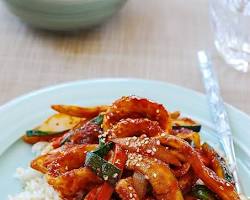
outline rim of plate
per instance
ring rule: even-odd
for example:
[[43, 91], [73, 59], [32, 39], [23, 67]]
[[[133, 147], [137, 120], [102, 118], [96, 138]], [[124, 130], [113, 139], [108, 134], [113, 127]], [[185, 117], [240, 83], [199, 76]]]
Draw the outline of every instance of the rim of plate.
[[[20, 95], [0, 105], [0, 112], [1, 112], [9, 107], [17, 104], [31, 97], [45, 92], [50, 91], [56, 90], [62, 88], [85, 83], [104, 82], [131, 82], [131, 81], [135, 82], [155, 84], [164, 84], [167, 86], [169, 86], [183, 90], [193, 93], [201, 98], [205, 98], [206, 97], [204, 93], [188, 88], [177, 85], [172, 83], [161, 81], [155, 80], [151, 80], [135, 78], [97, 78], [95, 79], [90, 79], [71, 81], [66, 82], [50, 85], [52, 86], [43, 87], [40, 89], [31, 90], [30, 92]], [[235, 106], [232, 106], [232, 105], [225, 102], [226, 107], [242, 115], [250, 120], [250, 116]]]

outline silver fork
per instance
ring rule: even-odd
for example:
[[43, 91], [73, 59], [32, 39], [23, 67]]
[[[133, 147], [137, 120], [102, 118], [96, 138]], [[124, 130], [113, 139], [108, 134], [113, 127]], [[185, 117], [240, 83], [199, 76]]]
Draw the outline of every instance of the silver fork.
[[223, 100], [221, 96], [220, 91], [219, 85], [216, 77], [214, 73], [212, 63], [209, 57], [205, 51], [198, 51], [198, 57], [200, 69], [203, 77], [203, 81], [205, 88], [208, 101], [210, 108], [211, 115], [217, 132], [220, 136], [220, 141], [225, 154], [227, 158], [230, 169], [232, 171], [234, 179], [237, 192], [240, 194], [242, 200], [247, 199], [243, 194], [243, 189], [240, 183], [237, 171], [237, 167], [234, 148], [233, 143], [233, 138], [229, 122], [228, 115], [225, 109]]

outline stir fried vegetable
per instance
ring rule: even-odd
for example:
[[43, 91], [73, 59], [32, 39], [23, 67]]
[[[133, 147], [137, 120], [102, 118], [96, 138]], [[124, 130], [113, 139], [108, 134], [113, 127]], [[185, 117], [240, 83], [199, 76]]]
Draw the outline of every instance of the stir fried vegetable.
[[201, 125], [189, 118], [178, 118], [174, 120], [173, 121], [173, 127], [171, 127], [175, 130], [178, 130], [182, 129], [182, 128], [191, 130], [195, 132], [200, 132], [201, 128]]
[[106, 155], [107, 155], [109, 151], [113, 148], [114, 144], [113, 142], [108, 142], [107, 144], [103, 144], [99, 145], [99, 147], [93, 151], [91, 151], [97, 155], [102, 158]]
[[92, 152], [88, 152], [85, 161], [85, 166], [86, 166], [93, 170], [98, 176], [104, 180], [109, 182], [110, 184], [115, 185], [121, 174], [121, 170], [116, 167], [99, 156]]
[[[112, 164], [118, 168], [122, 171], [124, 169], [127, 158], [126, 153], [121, 149], [119, 145], [115, 145], [114, 155], [113, 157]], [[97, 195], [96, 200], [109, 200], [111, 197], [114, 190], [114, 187], [107, 182], [105, 182], [99, 189], [99, 191]], [[116, 175], [115, 173], [114, 175]]]
[[216, 198], [213, 192], [209, 190], [206, 186], [202, 185], [196, 185], [192, 188], [192, 192], [193, 196], [201, 200], [216, 200]]
[[49, 152], [34, 159], [31, 163], [32, 168], [46, 175], [47, 181], [59, 194], [62, 200], [109, 200], [113, 199], [130, 200], [240, 200], [235, 190], [233, 179], [224, 159], [210, 146], [206, 143], [202, 143], [199, 132], [201, 128], [200, 124], [189, 118], [182, 117], [180, 112], [169, 113], [163, 105], [146, 99], [133, 96], [127, 96], [119, 99], [109, 106], [84, 107], [61, 105], [53, 105], [52, 108], [58, 112], [38, 127], [27, 132], [23, 138], [29, 143], [40, 141], [48, 141], [54, 149]]
[[22, 137], [24, 141], [28, 143], [33, 144], [40, 141], [48, 141], [59, 136], [60, 136], [67, 131], [71, 129], [80, 122], [81, 118], [75, 117], [69, 115], [58, 113], [60, 114], [55, 114], [50, 117], [39, 126], [31, 130], [26, 131], [26, 134]]
[[63, 132], [48, 132], [37, 130], [28, 130], [27, 132], [26, 130], [26, 134], [28, 137], [37, 136], [46, 136], [60, 134]]
[[87, 118], [89, 119], [94, 117], [98, 115], [102, 112], [105, 112], [108, 108], [108, 106], [104, 106], [88, 107], [83, 107], [68, 105], [52, 105], [51, 108], [60, 113], [66, 114], [71, 116], [83, 118]]

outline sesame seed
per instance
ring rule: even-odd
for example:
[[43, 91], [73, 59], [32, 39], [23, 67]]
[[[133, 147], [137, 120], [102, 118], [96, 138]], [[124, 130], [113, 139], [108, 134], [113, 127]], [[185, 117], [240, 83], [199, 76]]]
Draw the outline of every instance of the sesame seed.
[[133, 196], [132, 192], [131, 194], [130, 192], [129, 197], [132, 198]]
[[148, 153], [149, 154], [153, 151], [149, 149], [145, 151]]
[[159, 114], [160, 112], [159, 108], [158, 110], [157, 108], [156, 113]]
[[133, 136], [132, 139], [135, 140], [138, 138], [135, 136]]
[[115, 164], [120, 164], [120, 159], [117, 159], [115, 162]]
[[161, 137], [162, 135], [163, 137], [167, 135], [165, 133], [161, 133]]
[[109, 177], [106, 175], [104, 175], [103, 178], [106, 182], [107, 181]]
[[156, 152], [157, 151], [155, 147], [153, 147], [152, 150], [154, 152]]
[[153, 177], [156, 178], [157, 176], [157, 174], [155, 173], [153, 173]]
[[119, 173], [115, 173], [114, 175], [113, 173], [113, 178], [117, 178], [118, 174]]
[[156, 142], [157, 145], [160, 145], [160, 141], [158, 139]]
[[147, 175], [143, 176], [146, 177], [144, 178], [148, 180], [149, 178]]
[[133, 190], [133, 187], [129, 186], [128, 188], [129, 190]]

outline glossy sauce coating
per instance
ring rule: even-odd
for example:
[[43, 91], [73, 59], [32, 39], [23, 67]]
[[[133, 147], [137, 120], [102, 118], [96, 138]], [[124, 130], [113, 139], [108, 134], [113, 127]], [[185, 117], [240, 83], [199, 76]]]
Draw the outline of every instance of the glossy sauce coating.
[[112, 105], [107, 111], [104, 117], [104, 120], [103, 127], [105, 131], [109, 129], [118, 122], [122, 119], [131, 118], [145, 118], [149, 119], [153, 121], [158, 121], [160, 126], [163, 130], [168, 131], [170, 127], [170, 125], [169, 116], [167, 111], [162, 104], [160, 104], [150, 101], [149, 100], [145, 98], [141, 98], [133, 96], [127, 96], [119, 99], [112, 104]]

